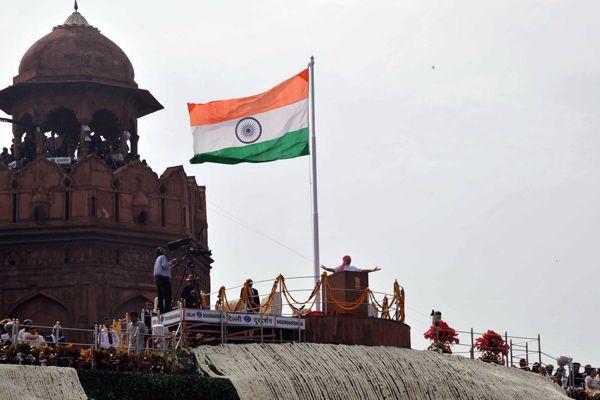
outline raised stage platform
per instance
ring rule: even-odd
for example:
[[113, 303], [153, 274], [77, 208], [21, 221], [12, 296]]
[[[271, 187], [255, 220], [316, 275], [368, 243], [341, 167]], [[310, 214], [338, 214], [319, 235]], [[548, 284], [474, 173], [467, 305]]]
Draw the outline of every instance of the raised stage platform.
[[403, 348], [411, 348], [410, 331], [410, 326], [402, 322], [396, 320], [371, 317], [341, 316], [334, 315], [318, 316], [309, 316], [303, 319], [306, 321], [305, 338], [305, 342], [318, 343], [325, 343], [355, 345], [378, 346], [391, 346]]
[[174, 310], [152, 318], [152, 325], [161, 324], [165, 326], [171, 326], [176, 325], [182, 322], [198, 324], [248, 327], [261, 328], [274, 328], [290, 330], [305, 330], [305, 323], [303, 319], [299, 318], [270, 315], [263, 315], [255, 313], [239, 313], [223, 312], [216, 310], [210, 310], [185, 308], [178, 310]]
[[292, 317], [246, 313], [236, 313], [187, 308], [166, 313], [152, 319], [153, 325], [162, 325], [175, 331], [181, 346], [242, 342], [281, 342], [285, 341], [375, 346], [391, 346], [410, 349], [410, 326], [396, 320], [342, 315], [311, 315], [300, 317]]

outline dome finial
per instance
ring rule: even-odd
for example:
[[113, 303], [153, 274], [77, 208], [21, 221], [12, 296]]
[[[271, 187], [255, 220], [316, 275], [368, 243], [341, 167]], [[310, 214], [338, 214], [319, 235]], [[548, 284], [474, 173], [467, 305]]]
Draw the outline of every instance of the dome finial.
[[74, 3], [74, 10], [75, 10], [68, 18], [64, 23], [63, 25], [72, 26], [76, 25], [77, 26], [85, 26], [90, 27], [90, 26], [86, 20], [78, 11], [78, 4], [77, 0], [75, 0]]

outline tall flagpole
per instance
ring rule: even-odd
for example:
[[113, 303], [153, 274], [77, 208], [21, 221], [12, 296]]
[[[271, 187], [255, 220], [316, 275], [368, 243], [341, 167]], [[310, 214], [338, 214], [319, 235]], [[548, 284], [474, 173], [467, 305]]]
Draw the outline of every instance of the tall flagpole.
[[[316, 147], [315, 122], [315, 107], [314, 84], [314, 56], [311, 56], [310, 63], [308, 64], [309, 72], [310, 89], [311, 119], [310, 131], [311, 133], [311, 144], [310, 148], [311, 160], [311, 168], [312, 178], [311, 182], [312, 190], [312, 206], [313, 228], [313, 251], [314, 273], [315, 286], [319, 283], [320, 277], [319, 232], [318, 206], [317, 187], [317, 170]], [[316, 304], [316, 310], [321, 312], [321, 299], [317, 295]]]

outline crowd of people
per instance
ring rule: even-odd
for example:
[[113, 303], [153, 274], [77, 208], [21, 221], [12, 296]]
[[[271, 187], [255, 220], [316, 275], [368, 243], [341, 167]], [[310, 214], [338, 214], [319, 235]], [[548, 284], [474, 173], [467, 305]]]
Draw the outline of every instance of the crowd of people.
[[526, 371], [539, 374], [547, 378], [559, 386], [565, 389], [570, 396], [576, 399], [600, 399], [600, 368], [594, 368], [589, 364], [584, 366], [583, 372], [581, 372], [581, 364], [578, 362], [572, 362], [572, 369], [571, 374], [564, 365], [559, 365], [555, 372], [553, 364], [543, 365], [538, 362], [533, 363], [531, 369], [525, 359], [519, 359], [519, 369]]
[[11, 150], [11, 153], [10, 154], [8, 148], [4, 147], [0, 153], [0, 161], [4, 163], [6, 165], [10, 164], [11, 162], [15, 160], [13, 155]]
[[10, 319], [6, 318], [0, 321], [0, 338], [2, 345], [10, 345], [16, 343], [28, 343], [33, 346], [35, 346], [47, 343], [65, 343], [65, 339], [62, 335], [62, 329], [58, 323], [53, 327], [48, 335], [44, 335], [38, 331], [38, 327], [33, 325], [33, 321], [30, 319], [25, 319], [19, 326], [18, 332], [14, 330], [15, 322]]
[[[146, 347], [156, 348], [155, 338], [151, 334], [151, 318], [155, 314], [152, 303], [148, 302], [141, 318], [139, 313], [134, 311], [128, 314], [128, 318], [123, 330], [121, 321], [114, 321], [107, 318], [99, 325], [97, 331], [90, 329], [90, 333], [95, 332], [96, 347], [108, 350], [112, 349], [125, 348], [131, 353], [135, 353], [138, 357]], [[63, 334], [63, 329], [58, 322], [52, 328], [35, 326], [31, 319], [26, 319], [19, 323], [12, 319], [6, 318], [0, 321], [0, 344], [5, 347], [14, 344], [24, 343], [34, 347], [46, 344], [66, 344], [67, 342]], [[45, 330], [50, 332], [41, 332]]]

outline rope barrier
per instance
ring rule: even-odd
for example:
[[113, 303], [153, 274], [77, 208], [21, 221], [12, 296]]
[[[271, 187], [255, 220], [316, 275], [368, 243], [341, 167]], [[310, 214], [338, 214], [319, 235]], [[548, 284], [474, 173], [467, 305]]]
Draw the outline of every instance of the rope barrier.
[[316, 293], [316, 292], [320, 290], [321, 285], [321, 281], [320, 280], [312, 291], [308, 299], [304, 302], [300, 302], [293, 297], [287, 287], [287, 285], [284, 277], [280, 275], [281, 279], [282, 287], [283, 290], [286, 294], [286, 298], [290, 298], [294, 303], [294, 304], [303, 305], [308, 303]]
[[[275, 279], [264, 304], [254, 304], [248, 282], [228, 289], [223, 286], [219, 289], [215, 309], [222, 309], [228, 312], [239, 312], [243, 310], [265, 314], [272, 306], [277, 294], [278, 285], [280, 285], [280, 291], [287, 301], [287, 306], [293, 311], [293, 315], [306, 314], [311, 311], [320, 295], [323, 288], [327, 289], [323, 301], [327, 303], [331, 302], [343, 311], [352, 311], [363, 305], [370, 305], [374, 307], [383, 319], [392, 319], [391, 310], [396, 307], [395, 319], [404, 322], [405, 318], [405, 291], [395, 280], [393, 288], [393, 294], [372, 291], [369, 287], [360, 290], [354, 289], [341, 289], [359, 294], [356, 300], [348, 302], [342, 301], [334, 294], [334, 290], [329, 282], [327, 273], [323, 272], [321, 278], [313, 288], [305, 301], [301, 301], [295, 298], [292, 292], [303, 292], [309, 289], [297, 290], [289, 290], [286, 280], [312, 278], [312, 276], [306, 276], [287, 278], [280, 274]], [[227, 291], [237, 288], [242, 288], [240, 297], [234, 305], [227, 299]], [[207, 307], [206, 294], [202, 298], [202, 307]], [[374, 294], [385, 295], [380, 303]], [[269, 279], [257, 282], [268, 282]]]

